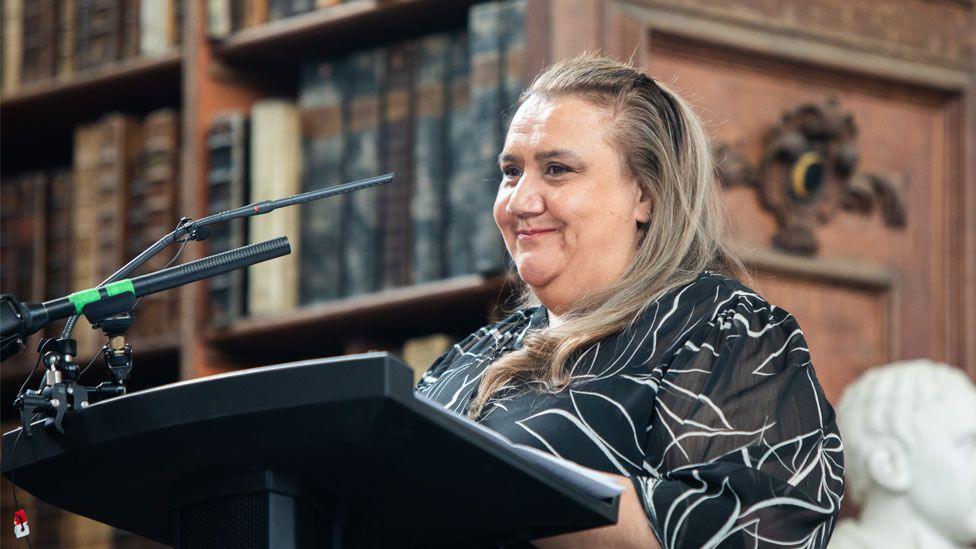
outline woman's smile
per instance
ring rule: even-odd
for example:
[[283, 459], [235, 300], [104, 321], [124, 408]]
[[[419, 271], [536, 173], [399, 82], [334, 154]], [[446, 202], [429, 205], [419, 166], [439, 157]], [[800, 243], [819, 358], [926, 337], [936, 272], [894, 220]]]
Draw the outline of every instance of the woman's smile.
[[533, 240], [548, 234], [556, 233], [556, 229], [536, 229], [521, 231], [516, 232], [517, 237], [520, 241], [525, 240]]

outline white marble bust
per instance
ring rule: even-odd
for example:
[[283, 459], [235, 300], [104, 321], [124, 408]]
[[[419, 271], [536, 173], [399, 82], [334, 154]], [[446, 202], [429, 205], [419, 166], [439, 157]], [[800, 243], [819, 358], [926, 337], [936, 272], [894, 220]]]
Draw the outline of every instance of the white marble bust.
[[894, 363], [870, 370], [845, 390], [837, 410], [838, 422], [845, 444], [846, 494], [861, 508], [860, 518], [840, 521], [830, 543], [831, 549], [866, 548], [966, 548], [976, 543], [976, 385], [959, 369], [925, 360]]

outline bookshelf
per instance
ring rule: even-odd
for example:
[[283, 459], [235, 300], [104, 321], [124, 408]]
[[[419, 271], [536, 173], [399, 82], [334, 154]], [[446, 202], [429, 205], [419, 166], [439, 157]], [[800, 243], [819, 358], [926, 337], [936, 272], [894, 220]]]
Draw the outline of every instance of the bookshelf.
[[[215, 114], [231, 109], [248, 110], [258, 100], [279, 96], [296, 98], [298, 69], [302, 60], [414, 38], [425, 34], [464, 27], [468, 10], [477, 0], [353, 0], [230, 33], [222, 39], [207, 37], [207, 2], [187, 2], [183, 16], [180, 47], [162, 55], [130, 58], [37, 83], [30, 83], [1, 96], [3, 174], [72, 163], [72, 135], [77, 126], [115, 111], [138, 115], [164, 107], [180, 109], [180, 213], [198, 217], [206, 213], [206, 131]], [[135, 369], [177, 366], [181, 379], [256, 365], [255, 355], [271, 359], [271, 353], [244, 353], [279, 344], [287, 347], [282, 359], [312, 356], [316, 348], [300, 342], [323, 332], [336, 338], [328, 349], [341, 353], [343, 340], [367, 333], [386, 341], [440, 331], [459, 336], [481, 325], [506, 298], [511, 285], [503, 276], [469, 275], [315, 304], [273, 317], [248, 317], [222, 331], [205, 325], [207, 295], [200, 284], [182, 289], [179, 331], [175, 334], [131, 338], [139, 361]], [[34, 363], [20, 357], [5, 365], [0, 377], [12, 381], [21, 379]], [[548, 2], [530, 1], [528, 26], [545, 19]], [[549, 48], [534, 50], [525, 64], [527, 73], [543, 64]], [[190, 244], [179, 261], [188, 262], [208, 253], [205, 246]], [[49, 145], [44, 155], [30, 153], [42, 143]], [[27, 344], [36, 346], [36, 335]]]

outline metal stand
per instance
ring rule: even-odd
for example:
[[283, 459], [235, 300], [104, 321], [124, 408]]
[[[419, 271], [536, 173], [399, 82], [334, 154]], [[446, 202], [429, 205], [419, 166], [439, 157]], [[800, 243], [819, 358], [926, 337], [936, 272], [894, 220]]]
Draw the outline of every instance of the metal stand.
[[54, 426], [64, 435], [63, 418], [68, 411], [86, 408], [91, 402], [125, 394], [125, 382], [129, 379], [133, 365], [131, 344], [126, 342], [125, 336], [134, 319], [132, 313], [135, 302], [132, 293], [123, 293], [108, 299], [86, 305], [83, 312], [93, 327], [102, 329], [109, 341], [102, 347], [102, 355], [112, 379], [93, 387], [81, 385], [78, 379], [81, 373], [75, 359], [77, 355], [77, 342], [69, 337], [41, 343], [41, 348], [52, 347], [44, 353], [42, 358], [46, 371], [39, 389], [26, 391], [15, 400], [14, 405], [19, 410], [22, 426], [28, 438], [32, 436], [30, 425], [36, 414], [53, 416]]

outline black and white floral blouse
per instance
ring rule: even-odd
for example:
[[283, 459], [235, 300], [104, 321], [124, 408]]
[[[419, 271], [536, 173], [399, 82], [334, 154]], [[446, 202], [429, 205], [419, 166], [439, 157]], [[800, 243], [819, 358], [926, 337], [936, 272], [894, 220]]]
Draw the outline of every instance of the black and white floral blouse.
[[[590, 468], [629, 477], [635, 486], [651, 526], [663, 547], [825, 547], [833, 529], [843, 491], [843, 454], [833, 412], [816, 377], [803, 334], [794, 317], [736, 281], [706, 270], [694, 281], [655, 300], [632, 327], [600, 341], [571, 357], [571, 384], [556, 395], [525, 384], [503, 388], [488, 403], [477, 421], [517, 443], [526, 444]], [[542, 306], [518, 311], [499, 322], [479, 329], [436, 360], [416, 387], [418, 392], [452, 410], [464, 415], [486, 367], [505, 352], [519, 348], [526, 333], [547, 326], [547, 312]]]

